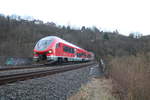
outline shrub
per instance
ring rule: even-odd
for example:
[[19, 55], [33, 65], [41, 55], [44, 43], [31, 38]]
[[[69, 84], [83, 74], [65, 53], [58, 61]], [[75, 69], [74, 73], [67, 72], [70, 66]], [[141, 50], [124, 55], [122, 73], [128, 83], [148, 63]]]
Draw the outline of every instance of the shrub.
[[128, 56], [120, 57], [113, 58], [109, 64], [110, 69], [109, 71], [112, 78], [116, 81], [125, 89], [126, 93], [126, 100], [148, 100], [150, 97], [150, 64], [150, 53], [146, 54], [139, 54], [136, 56]]

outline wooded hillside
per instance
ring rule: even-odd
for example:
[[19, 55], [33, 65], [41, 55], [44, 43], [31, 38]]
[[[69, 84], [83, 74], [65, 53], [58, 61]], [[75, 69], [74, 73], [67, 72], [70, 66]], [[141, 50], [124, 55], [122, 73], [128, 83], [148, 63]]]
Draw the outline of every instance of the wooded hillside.
[[64, 39], [85, 49], [93, 52], [96, 56], [96, 58], [103, 57], [108, 55], [115, 56], [132, 55], [136, 55], [137, 52], [146, 52], [150, 50], [150, 42], [148, 37], [144, 37], [139, 39], [129, 38], [131, 37], [124, 36], [118, 33], [118, 31], [110, 32], [103, 32], [103, 30], [101, 30], [95, 27], [89, 28], [84, 26], [80, 29], [74, 29], [69, 26], [65, 27], [66, 26], [59, 26], [52, 22], [43, 23], [43, 21], [34, 19], [33, 21], [23, 19], [22, 20], [20, 16], [8, 16], [0, 15], [0, 56], [30, 57], [32, 57], [32, 52], [36, 42], [40, 39], [46, 36], [54, 35]]

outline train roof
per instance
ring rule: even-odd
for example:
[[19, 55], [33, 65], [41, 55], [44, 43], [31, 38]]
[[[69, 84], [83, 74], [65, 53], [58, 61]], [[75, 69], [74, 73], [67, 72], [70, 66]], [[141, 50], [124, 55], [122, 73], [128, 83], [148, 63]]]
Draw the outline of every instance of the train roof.
[[[84, 49], [81, 48], [75, 45], [64, 40], [56, 36], [48, 36], [41, 39], [42, 40], [57, 40], [58, 42], [62, 42], [76, 48], [84, 50]], [[85, 51], [86, 51], [86, 50], [85, 49]]]

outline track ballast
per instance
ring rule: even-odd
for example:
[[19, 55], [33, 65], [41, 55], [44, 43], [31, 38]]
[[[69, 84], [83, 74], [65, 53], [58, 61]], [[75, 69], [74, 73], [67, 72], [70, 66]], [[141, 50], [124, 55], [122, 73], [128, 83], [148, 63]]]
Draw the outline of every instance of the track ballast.
[[5, 75], [0, 76], [0, 85], [3, 85], [8, 83], [12, 83], [17, 81], [21, 81], [31, 79], [45, 76], [54, 74], [64, 72], [66, 71], [78, 69], [83, 67], [87, 67], [96, 64], [93, 62], [89, 62], [87, 63], [78, 64], [72, 65], [67, 65], [64, 67], [57, 67], [52, 69], [39, 71], [36, 71], [24, 73], [15, 74]]

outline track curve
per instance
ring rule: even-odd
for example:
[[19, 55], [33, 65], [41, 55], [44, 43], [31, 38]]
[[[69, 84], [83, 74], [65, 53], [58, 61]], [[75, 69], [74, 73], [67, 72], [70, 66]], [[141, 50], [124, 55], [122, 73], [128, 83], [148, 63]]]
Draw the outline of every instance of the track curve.
[[30, 72], [24, 73], [14, 74], [8, 75], [4, 75], [0, 76], [0, 85], [3, 85], [8, 83], [12, 83], [17, 81], [21, 81], [25, 80], [30, 79], [41, 77], [49, 75], [53, 75], [54, 74], [63, 72], [77, 69], [84, 67], [88, 67], [89, 66], [97, 64], [94, 62], [90, 62], [88, 63], [79, 64], [71, 65], [67, 65], [67, 67], [60, 68], [62, 67], [47, 70], [37, 71]]

